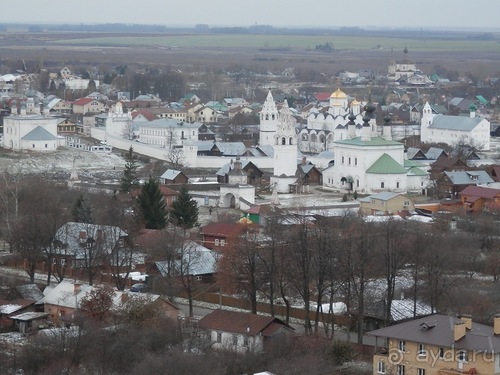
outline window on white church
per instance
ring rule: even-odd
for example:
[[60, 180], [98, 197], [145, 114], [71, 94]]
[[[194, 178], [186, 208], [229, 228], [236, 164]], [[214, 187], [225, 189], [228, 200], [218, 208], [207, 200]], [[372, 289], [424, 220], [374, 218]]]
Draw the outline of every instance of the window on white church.
[[400, 183], [398, 182], [396, 182], [396, 188], [399, 188], [400, 187]]
[[348, 165], [351, 165], [351, 157], [349, 157], [348, 160]]
[[345, 163], [345, 159], [344, 156], [342, 156], [341, 161], [342, 165], [343, 164]]
[[357, 166], [357, 158], [355, 158], [354, 161], [354, 165]]
[[382, 189], [385, 187], [385, 186], [384, 182], [381, 182], [381, 185], [380, 185]]

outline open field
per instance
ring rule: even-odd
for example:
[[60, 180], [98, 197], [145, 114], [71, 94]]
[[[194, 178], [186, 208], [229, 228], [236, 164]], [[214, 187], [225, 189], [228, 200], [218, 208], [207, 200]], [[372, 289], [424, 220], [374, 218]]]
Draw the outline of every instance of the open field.
[[494, 51], [500, 52], [500, 42], [495, 40], [447, 39], [422, 39], [373, 36], [344, 36], [316, 35], [312, 36], [288, 35], [233, 35], [225, 34], [191, 35], [167, 35], [123, 36], [117, 35], [105, 37], [101, 36], [59, 40], [56, 44], [70, 45], [101, 46], [152, 46], [172, 48], [249, 48], [270, 50], [275, 49], [300, 49], [307, 50], [314, 49], [316, 45], [330, 43], [335, 49], [346, 50], [390, 49], [402, 50], [406, 47], [413, 52], [431, 52], [435, 51], [444, 52], [473, 52], [486, 53]]
[[[463, 74], [469, 72], [481, 78], [500, 76], [500, 37], [496, 34], [483, 39], [466, 34], [454, 33], [418, 36], [377, 34], [369, 35], [321, 35], [235, 34], [145, 33], [62, 32], [40, 33], [7, 32], [0, 34], [1, 62], [10, 61], [12, 66], [14, 61], [43, 61], [44, 67], [51, 70], [67, 65], [74, 69], [80, 67], [98, 66], [102, 71], [124, 63], [128, 68], [151, 66], [178, 68], [184, 72], [203, 73], [225, 70], [243, 69], [256, 72], [280, 72], [288, 66], [300, 71], [315, 71], [327, 77], [333, 77], [344, 71], [372, 70], [377, 74], [385, 74], [390, 58], [402, 59], [405, 46], [409, 51], [408, 56], [425, 73], [430, 75], [436, 71], [435, 66], [443, 66], [450, 70], [455, 70]], [[318, 52], [314, 47], [330, 43], [335, 49], [331, 52]]]

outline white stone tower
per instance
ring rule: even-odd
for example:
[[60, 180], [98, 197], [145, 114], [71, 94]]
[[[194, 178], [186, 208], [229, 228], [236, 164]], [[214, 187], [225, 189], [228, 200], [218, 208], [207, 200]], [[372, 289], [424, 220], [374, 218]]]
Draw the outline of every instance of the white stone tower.
[[124, 113], [122, 104], [119, 100], [116, 104], [109, 109], [108, 114], [106, 121], [106, 134], [121, 138], [132, 139], [132, 118], [130, 113]]
[[434, 114], [432, 113], [432, 109], [429, 103], [427, 101], [423, 107], [423, 111], [421, 121], [421, 136], [422, 142], [427, 142], [429, 137], [430, 132], [428, 129], [432, 123], [433, 121]]
[[259, 145], [273, 145], [273, 142], [277, 127], [279, 113], [277, 108], [273, 97], [270, 90], [263, 105], [262, 111], [260, 113], [260, 128]]
[[295, 118], [294, 118], [286, 100], [285, 100], [282, 108], [279, 114], [277, 127], [274, 139], [274, 176], [294, 176], [297, 168], [297, 137], [295, 129]]

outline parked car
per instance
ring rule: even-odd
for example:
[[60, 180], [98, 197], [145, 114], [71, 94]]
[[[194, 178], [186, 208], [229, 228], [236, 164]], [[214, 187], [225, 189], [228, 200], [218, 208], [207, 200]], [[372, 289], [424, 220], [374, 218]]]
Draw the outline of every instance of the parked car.
[[133, 292], [143, 293], [146, 292], [146, 284], [142, 283], [136, 283], [130, 287], [130, 291]]

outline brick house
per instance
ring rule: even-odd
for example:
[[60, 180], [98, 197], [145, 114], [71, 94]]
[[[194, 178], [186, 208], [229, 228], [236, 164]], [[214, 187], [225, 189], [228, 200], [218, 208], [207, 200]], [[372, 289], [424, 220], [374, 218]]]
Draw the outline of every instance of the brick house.
[[432, 374], [443, 375], [466, 374], [500, 374], [500, 316], [495, 317], [493, 327], [473, 322], [471, 316], [463, 315], [458, 318], [450, 316], [436, 314], [369, 332], [368, 335], [375, 336], [375, 353], [373, 357], [373, 375], [389, 374], [406, 375], [428, 375]]

